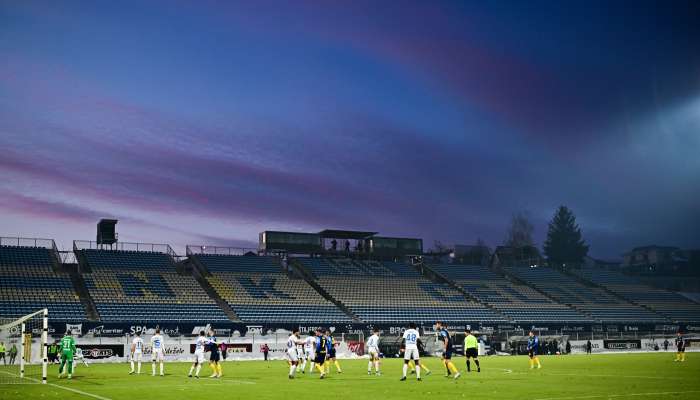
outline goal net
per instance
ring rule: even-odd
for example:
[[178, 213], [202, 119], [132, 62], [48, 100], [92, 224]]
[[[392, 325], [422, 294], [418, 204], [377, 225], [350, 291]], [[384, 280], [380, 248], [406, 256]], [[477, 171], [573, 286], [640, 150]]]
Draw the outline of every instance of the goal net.
[[[0, 315], [0, 385], [15, 384], [33, 384], [46, 383], [47, 373], [48, 309], [44, 309], [19, 318], [4, 318]], [[2, 353], [4, 347], [4, 358]]]

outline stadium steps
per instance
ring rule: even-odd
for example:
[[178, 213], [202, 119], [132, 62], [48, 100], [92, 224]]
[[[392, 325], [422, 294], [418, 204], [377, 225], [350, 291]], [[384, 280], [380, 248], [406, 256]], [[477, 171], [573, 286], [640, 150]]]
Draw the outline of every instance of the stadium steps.
[[507, 279], [515, 283], [529, 287], [536, 291], [548, 299], [558, 304], [561, 304], [566, 306], [595, 321], [595, 319], [592, 314], [573, 305], [565, 303], [556, 298], [552, 296], [535, 285], [533, 285], [524, 280], [523, 280], [503, 269], [499, 268], [495, 268], [491, 268], [494, 272], [503, 276]]
[[78, 263], [78, 272], [83, 273], [90, 273], [93, 271], [92, 270], [88, 262], [86, 257], [83, 252], [78, 250], [74, 244], [74, 251], [75, 257]]
[[513, 319], [503, 314], [496, 308], [489, 304], [480, 301], [472, 296], [460, 285], [436, 271], [430, 268], [427, 264], [421, 263], [417, 267], [422, 274], [427, 278], [432, 281], [440, 283], [445, 283], [464, 295], [469, 300], [480, 304], [489, 309], [506, 320], [512, 323]]
[[312, 272], [310, 271], [299, 262], [294, 259], [290, 261], [289, 265], [294, 273], [302, 278], [323, 297], [334, 304], [355, 322], [362, 322], [359, 317], [350, 310], [345, 304], [331, 296], [328, 292], [317, 283]]
[[78, 264], [64, 264], [62, 269], [68, 273], [76, 293], [78, 293], [81, 303], [85, 310], [88, 320], [93, 321], [100, 321], [100, 316], [94, 302], [79, 272], [78, 273], [79, 268]]
[[192, 275], [197, 281], [210, 298], [214, 300], [218, 306], [226, 315], [231, 321], [238, 322], [240, 319], [231, 306], [223, 299], [219, 295], [206, 278], [206, 276], [210, 275], [205, 266], [195, 257], [190, 257], [182, 263], [183, 270], [192, 269]]
[[62, 265], [60, 254], [58, 250], [55, 246], [55, 243], [54, 246], [49, 252], [50, 256], [53, 266], [54, 271], [59, 272], [60, 272]]

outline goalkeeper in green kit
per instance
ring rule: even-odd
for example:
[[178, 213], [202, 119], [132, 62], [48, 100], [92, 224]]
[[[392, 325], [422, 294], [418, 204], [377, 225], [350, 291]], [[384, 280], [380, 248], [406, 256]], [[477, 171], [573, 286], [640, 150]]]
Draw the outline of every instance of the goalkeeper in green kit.
[[64, 372], [64, 368], [67, 364], [68, 374], [68, 379], [72, 379], [73, 367], [73, 362], [74, 354], [76, 350], [76, 344], [75, 340], [72, 336], [70, 331], [67, 331], [63, 337], [60, 342], [60, 348], [61, 360], [59, 370], [59, 378], [62, 378]]

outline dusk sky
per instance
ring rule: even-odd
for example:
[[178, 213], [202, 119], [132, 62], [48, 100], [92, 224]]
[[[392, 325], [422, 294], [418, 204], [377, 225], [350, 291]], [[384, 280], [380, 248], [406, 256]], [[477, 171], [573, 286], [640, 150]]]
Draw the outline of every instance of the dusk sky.
[[265, 230], [317, 231], [324, 228], [374, 230], [386, 235], [423, 238], [427, 249], [435, 241], [470, 244], [480, 237], [493, 247], [502, 243], [511, 214], [522, 209], [530, 213], [540, 248], [555, 208], [563, 203], [573, 209], [594, 256], [615, 259], [633, 246], [653, 244], [700, 248], [700, 1], [521, 1], [517, 2], [359, 1], [216, 2], [204, 1], [66, 1], [0, 0], [0, 236], [48, 237], [67, 250], [73, 239], [95, 239], [95, 224], [101, 217], [116, 217], [121, 241], [168, 243], [184, 254], [184, 244], [255, 246], [258, 232]]

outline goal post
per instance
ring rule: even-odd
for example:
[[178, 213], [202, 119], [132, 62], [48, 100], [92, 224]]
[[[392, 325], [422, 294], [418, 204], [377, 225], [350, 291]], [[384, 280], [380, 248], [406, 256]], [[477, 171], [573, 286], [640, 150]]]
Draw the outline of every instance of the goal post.
[[0, 385], [11, 384], [27, 384], [46, 383], [48, 370], [48, 309], [43, 309], [16, 319], [0, 317], [0, 343], [5, 349], [4, 358], [0, 364]]

